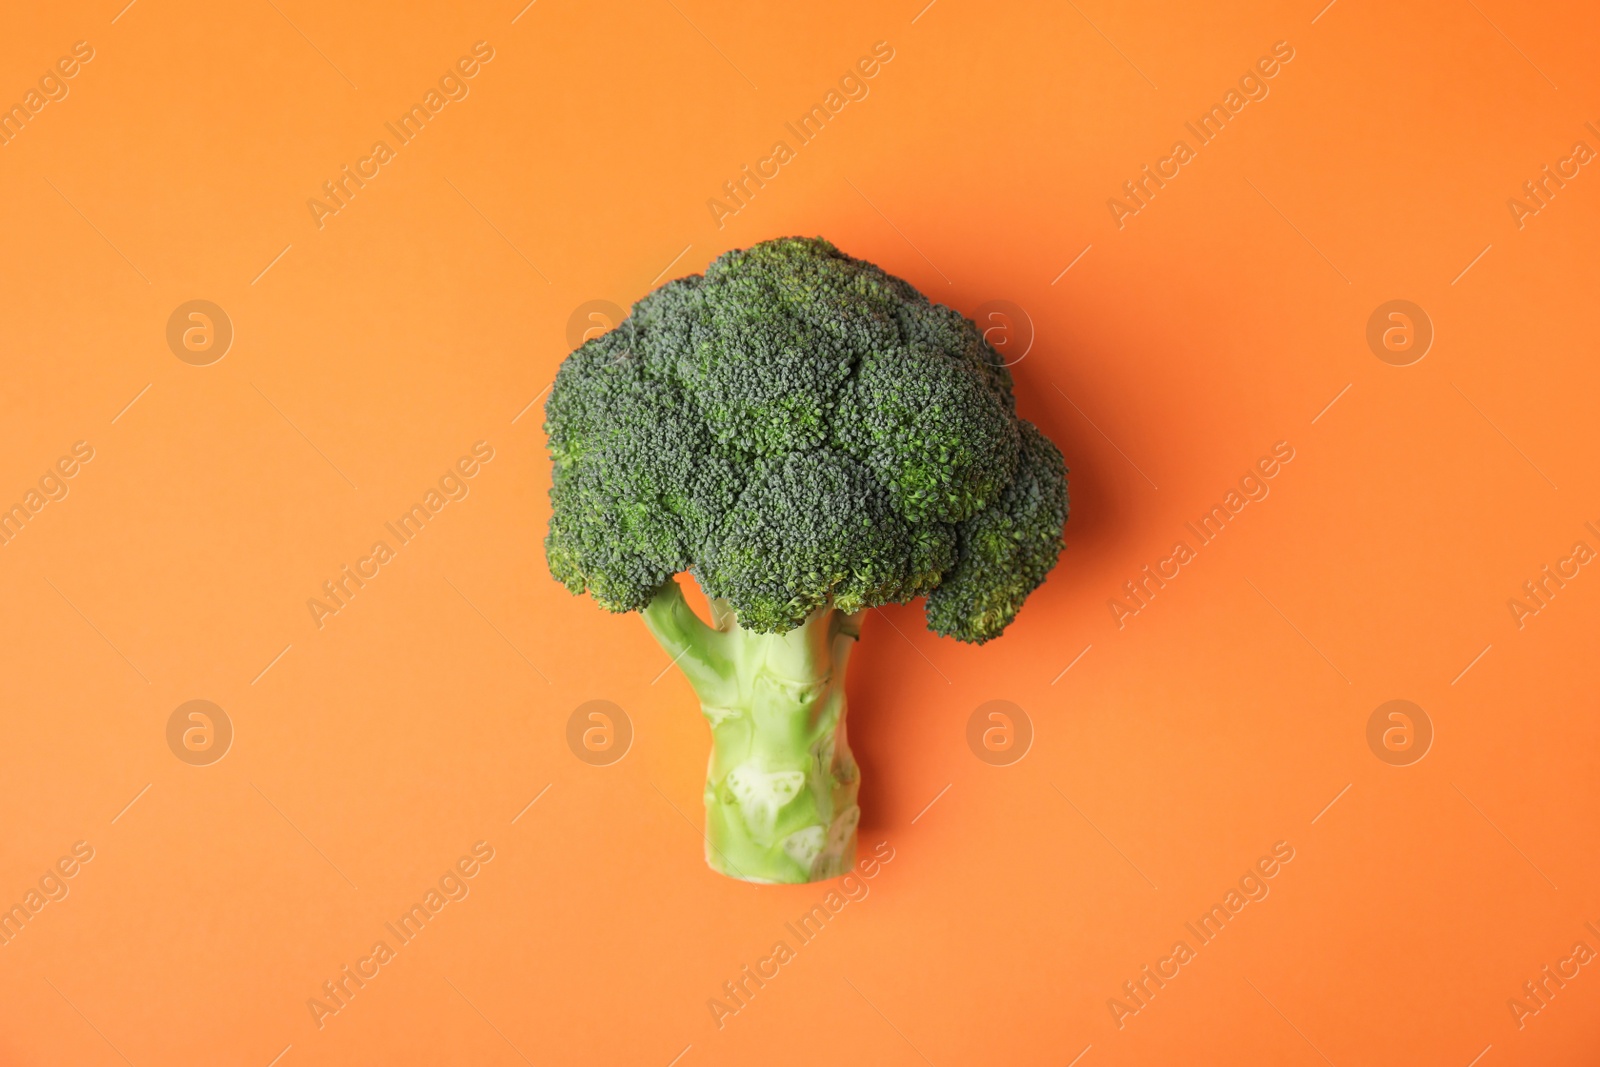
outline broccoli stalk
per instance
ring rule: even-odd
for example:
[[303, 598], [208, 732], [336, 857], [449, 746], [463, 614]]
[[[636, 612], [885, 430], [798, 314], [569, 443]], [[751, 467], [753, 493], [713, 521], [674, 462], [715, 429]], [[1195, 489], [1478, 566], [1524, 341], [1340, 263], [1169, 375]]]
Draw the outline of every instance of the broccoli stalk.
[[[706, 793], [708, 861], [725, 874], [756, 881], [796, 882], [831, 877], [853, 864], [857, 772], [844, 738], [844, 666], [865, 609], [924, 598], [930, 630], [979, 645], [1001, 634], [1056, 563], [1069, 508], [1062, 455], [1034, 425], [1017, 416], [1010, 372], [973, 323], [871, 264], [846, 256], [825, 241], [786, 237], [723, 255], [701, 275], [671, 281], [640, 300], [623, 324], [572, 352], [561, 366], [546, 405], [546, 428], [553, 465], [547, 559], [555, 578], [614, 612], [636, 611], [690, 681], [712, 726], [713, 752]], [[684, 600], [675, 575], [691, 572], [713, 605], [713, 624], [700, 620]]]
[[793, 883], [828, 878], [847, 872], [854, 862], [858, 775], [845, 735], [845, 670], [851, 648], [859, 638], [859, 617], [831, 608], [819, 610], [797, 627], [777, 635], [744, 630], [726, 604], [713, 603], [716, 626], [706, 625], [687, 603], [676, 580], [667, 581], [642, 612], [647, 627], [689, 680], [711, 727], [712, 747], [704, 796], [706, 812], [706, 861], [716, 871], [748, 881]]

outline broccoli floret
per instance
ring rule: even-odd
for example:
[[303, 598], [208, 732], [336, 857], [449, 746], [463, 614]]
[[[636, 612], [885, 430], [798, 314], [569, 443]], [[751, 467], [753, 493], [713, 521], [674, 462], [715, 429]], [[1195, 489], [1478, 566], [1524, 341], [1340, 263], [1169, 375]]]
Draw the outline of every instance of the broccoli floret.
[[981, 644], [999, 635], [1012, 620], [1026, 597], [1042, 582], [1055, 563], [1060, 549], [1061, 531], [1068, 515], [1068, 499], [1062, 457], [1054, 445], [1029, 421], [1019, 420], [1021, 448], [1015, 476], [995, 503], [971, 516], [958, 527], [958, 561], [927, 599], [928, 625], [934, 632]]
[[[887, 493], [866, 468], [850, 458], [821, 447], [813, 452], [788, 454], [761, 469], [724, 518], [695, 573], [708, 596], [726, 600], [745, 629], [779, 633], [793, 630], [830, 601], [839, 610], [849, 614], [878, 604], [907, 600], [923, 591], [914, 581], [912, 526], [895, 513]], [[940, 561], [946, 565], [954, 558], [954, 538]]]
[[623, 348], [618, 330], [575, 351], [560, 371], [547, 408], [550, 449], [553, 458], [552, 517], [545, 548], [553, 575], [575, 593], [589, 591], [602, 606], [614, 611], [641, 611], [664, 580], [690, 567], [727, 509], [726, 503], [737, 482], [733, 469], [715, 454], [709, 431], [678, 388], [645, 375], [643, 361]]
[[982, 509], [1010, 482], [1016, 466], [1018, 443], [1015, 415], [1007, 402], [970, 363], [935, 349], [917, 345], [864, 355], [840, 400], [834, 431], [843, 447], [871, 468], [893, 497], [897, 509], [911, 521], [961, 522]]
[[[1016, 417], [1011, 374], [971, 321], [928, 300], [907, 283], [818, 239], [787, 238], [724, 254], [704, 274], [667, 283], [638, 302], [625, 322], [567, 356], [546, 403], [546, 428], [553, 465], [547, 556], [554, 577], [613, 611], [641, 611], [646, 625], [692, 684], [711, 725], [713, 749], [705, 792], [707, 860], [724, 874], [759, 882], [802, 882], [841, 875], [854, 863], [859, 775], [844, 731], [846, 665], [865, 609], [924, 596], [930, 630], [979, 644], [999, 635], [1056, 563], [1067, 513], [1066, 471], [1060, 453], [1033, 425]], [[714, 605], [711, 626], [691, 611], [674, 576], [692, 573]]]
[[689, 570], [754, 632], [785, 633], [827, 605], [847, 613], [927, 595], [931, 630], [978, 643], [998, 636], [1055, 563], [1066, 513], [1065, 470], [1058, 452], [1031, 425], [1017, 418], [1010, 373], [973, 323], [869, 263], [849, 257], [821, 239], [783, 238], [725, 254], [700, 275], [669, 282], [641, 300], [619, 327], [579, 348], [563, 363], [545, 408], [554, 471], [547, 553], [553, 574], [574, 592], [588, 592], [610, 611], [641, 610], [672, 575]]

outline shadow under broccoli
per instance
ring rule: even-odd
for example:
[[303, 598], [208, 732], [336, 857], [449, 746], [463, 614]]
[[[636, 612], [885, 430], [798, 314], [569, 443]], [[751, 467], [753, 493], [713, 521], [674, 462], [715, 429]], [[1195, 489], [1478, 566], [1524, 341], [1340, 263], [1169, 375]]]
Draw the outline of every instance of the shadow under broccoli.
[[[854, 862], [858, 775], [845, 735], [845, 666], [867, 608], [925, 597], [928, 626], [933, 632], [980, 644], [1000, 635], [1057, 561], [1069, 505], [1062, 455], [1034, 425], [1016, 416], [1011, 375], [973, 323], [870, 263], [847, 256], [822, 239], [784, 238], [725, 253], [700, 274], [668, 282], [639, 301], [626, 321], [567, 356], [547, 400], [545, 428], [553, 463], [552, 516], [545, 544], [550, 570], [567, 588], [615, 612], [636, 611], [691, 683], [712, 726], [713, 746], [705, 791], [707, 862], [720, 873], [755, 882], [806, 882], [843, 874]], [[697, 580], [713, 607], [709, 625], [689, 607], [675, 577], [686, 570]]]

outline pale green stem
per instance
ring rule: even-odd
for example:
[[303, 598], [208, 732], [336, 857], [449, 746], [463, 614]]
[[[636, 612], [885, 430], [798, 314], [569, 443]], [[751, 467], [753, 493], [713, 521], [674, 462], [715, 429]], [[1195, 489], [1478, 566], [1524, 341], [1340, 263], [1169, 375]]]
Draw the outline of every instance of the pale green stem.
[[860, 617], [825, 608], [787, 634], [762, 634], [743, 629], [725, 604], [712, 603], [717, 626], [708, 625], [689, 606], [676, 579], [663, 585], [643, 613], [646, 625], [691, 683], [712, 729], [712, 750], [705, 789], [707, 861], [717, 871], [749, 881], [794, 883], [832, 878], [853, 866], [856, 835], [858, 771], [848, 747], [845, 729], [845, 667], [858, 636]]

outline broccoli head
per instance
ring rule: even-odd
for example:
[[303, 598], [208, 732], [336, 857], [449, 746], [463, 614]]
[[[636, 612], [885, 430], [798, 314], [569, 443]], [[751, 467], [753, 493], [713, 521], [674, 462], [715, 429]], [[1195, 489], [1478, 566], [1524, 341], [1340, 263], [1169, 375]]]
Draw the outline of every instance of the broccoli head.
[[1011, 374], [974, 324], [950, 308], [932, 303], [911, 285], [818, 239], [785, 238], [726, 253], [700, 274], [669, 282], [640, 300], [622, 324], [578, 348], [562, 363], [546, 406], [546, 430], [553, 462], [552, 513], [546, 548], [551, 571], [572, 593], [586, 592], [610, 611], [643, 611], [675, 575], [686, 570], [749, 631], [778, 635], [795, 629], [825, 606], [848, 614], [925, 595], [931, 630], [978, 644], [1000, 635], [1055, 563], [1068, 510], [1066, 473], [1060, 453], [1032, 424], [1016, 416]]
[[[643, 298], [621, 324], [567, 356], [545, 407], [553, 474], [547, 556], [555, 578], [613, 611], [636, 611], [698, 694], [714, 738], [705, 792], [707, 860], [716, 870], [754, 882], [798, 882], [833, 877], [852, 866], [856, 838], [858, 773], [844, 734], [845, 668], [866, 608], [924, 597], [931, 630], [977, 644], [1001, 634], [1057, 561], [1068, 504], [1063, 457], [1035, 426], [1016, 416], [1011, 375], [972, 322], [872, 265], [845, 255], [823, 240], [786, 238], [723, 254], [701, 275], [672, 281]], [[711, 625], [691, 611], [674, 576], [689, 571], [712, 601]]]

